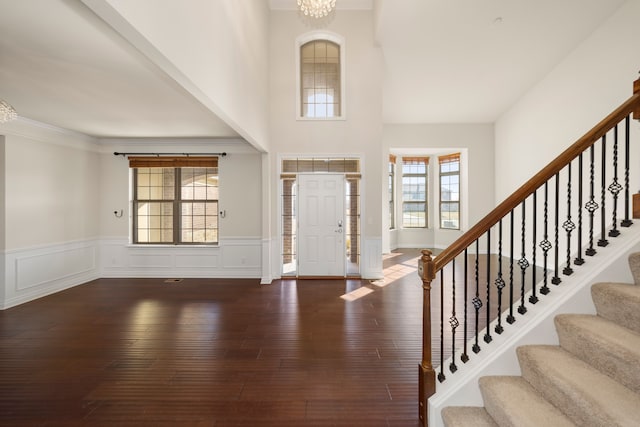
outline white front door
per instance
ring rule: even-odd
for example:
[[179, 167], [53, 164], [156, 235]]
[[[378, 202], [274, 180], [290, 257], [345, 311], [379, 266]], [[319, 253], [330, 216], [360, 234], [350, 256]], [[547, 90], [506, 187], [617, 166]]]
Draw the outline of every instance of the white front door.
[[298, 203], [299, 214], [298, 227], [298, 276], [345, 276], [345, 250], [344, 221], [345, 211], [344, 207], [345, 189], [344, 174], [298, 174], [298, 180], [299, 198]]

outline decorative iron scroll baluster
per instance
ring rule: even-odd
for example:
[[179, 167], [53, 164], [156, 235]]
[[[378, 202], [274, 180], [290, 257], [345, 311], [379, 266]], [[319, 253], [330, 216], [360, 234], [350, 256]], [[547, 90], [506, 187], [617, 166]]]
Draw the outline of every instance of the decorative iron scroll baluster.
[[594, 189], [595, 172], [594, 163], [594, 145], [590, 145], [590, 180], [589, 178], [590, 186], [590, 192], [589, 201], [586, 203], [585, 208], [589, 213], [589, 246], [585, 253], [588, 256], [592, 256], [597, 253], [593, 245], [594, 212], [598, 209], [599, 205], [595, 202]]
[[621, 223], [621, 227], [628, 227], [632, 225], [633, 221], [629, 217], [630, 207], [629, 184], [630, 155], [630, 116], [627, 116], [625, 120], [625, 186], [624, 184], [625, 192], [625, 219]]
[[617, 220], [618, 198], [619, 193], [622, 191], [623, 187], [618, 181], [618, 126], [617, 123], [614, 129], [613, 163], [614, 174], [613, 181], [609, 186], [608, 189], [613, 196], [612, 219], [612, 228], [608, 234], [611, 237], [615, 237], [619, 236], [620, 232], [617, 227]]
[[446, 378], [444, 371], [444, 288], [444, 268], [440, 273], [440, 371], [437, 377], [440, 382], [443, 382]]
[[607, 246], [609, 242], [606, 238], [606, 225], [605, 206], [606, 184], [606, 134], [602, 136], [601, 168], [601, 222], [601, 237], [598, 242], [597, 245], [601, 247]]
[[540, 242], [540, 246], [543, 251], [543, 285], [540, 289], [540, 294], [547, 295], [550, 291], [548, 284], [548, 273], [547, 269], [548, 259], [548, 252], [552, 247], [552, 246], [548, 239], [548, 180], [544, 185], [544, 239]]
[[481, 349], [478, 342], [479, 328], [479, 311], [483, 304], [479, 297], [479, 240], [476, 239], [475, 243], [476, 243], [475, 273], [475, 296], [472, 301], [475, 311], [475, 342], [472, 347], [472, 351], [477, 354]]
[[514, 212], [512, 209], [510, 212], [510, 245], [509, 268], [509, 314], [506, 320], [509, 324], [513, 324], [516, 320], [513, 314], [514, 296], [514, 283], [513, 279], [514, 259]]
[[461, 355], [461, 360], [464, 364], [469, 360], [467, 349], [468, 335], [468, 310], [467, 306], [468, 296], [468, 249], [465, 248], [464, 253], [464, 317], [463, 344], [463, 352]]
[[500, 335], [504, 330], [502, 323], [502, 293], [505, 286], [505, 282], [502, 277], [502, 220], [501, 218], [498, 224], [499, 229], [498, 244], [498, 270], [497, 277], [495, 281], [495, 284], [498, 290], [498, 301], [497, 320], [497, 324], [495, 327], [495, 332]]
[[529, 262], [526, 258], [525, 243], [525, 234], [526, 212], [526, 199], [522, 201], [522, 208], [521, 231], [521, 257], [518, 262], [518, 264], [521, 270], [521, 282], [520, 297], [521, 303], [517, 310], [520, 314], [524, 314], [528, 311], [525, 306], [525, 274], [526, 270], [529, 266]]
[[572, 170], [572, 166], [571, 161], [568, 165], [568, 171], [567, 194], [567, 220], [563, 223], [563, 227], [567, 234], [566, 264], [565, 268], [563, 270], [563, 274], [567, 275], [571, 275], [573, 273], [573, 269], [571, 267], [571, 233], [576, 227], [571, 218], [571, 200]]
[[459, 322], [456, 316], [456, 282], [455, 277], [456, 275], [455, 258], [451, 261], [452, 269], [452, 314], [449, 321], [451, 327], [452, 343], [452, 351], [451, 362], [449, 366], [450, 371], [454, 374], [457, 370], [457, 366], [455, 362], [455, 340], [456, 330], [459, 325]]
[[537, 234], [537, 189], [533, 193], [533, 210], [532, 208], [533, 215], [532, 238], [532, 264], [534, 267], [532, 270], [532, 293], [528, 300], [531, 304], [535, 304], [539, 301], [536, 293], [536, 271], [535, 267], [536, 263], [536, 256], [537, 248], [536, 244]]
[[553, 285], [557, 285], [562, 282], [559, 276], [559, 226], [560, 228], [559, 219], [559, 208], [560, 178], [559, 173], [556, 173], [555, 178], [555, 202], [554, 206], [555, 212], [554, 216], [555, 220], [555, 224], [554, 255], [554, 276], [551, 281]]
[[578, 164], [579, 168], [578, 173], [579, 176], [578, 181], [578, 201], [577, 205], [578, 217], [577, 240], [577, 256], [574, 261], [574, 265], [583, 265], [585, 261], [582, 257], [582, 239], [583, 227], [582, 229], [583, 221], [582, 205], [583, 201], [583, 155], [584, 154], [580, 153], [578, 159]]
[[491, 279], [491, 239], [490, 237], [491, 233], [491, 229], [489, 228], [486, 233], [487, 237], [486, 271], [486, 323], [485, 334], [483, 338], [486, 343], [490, 343], [492, 340], [490, 333], [490, 328], [489, 326], [491, 318], [490, 313], [490, 301]]

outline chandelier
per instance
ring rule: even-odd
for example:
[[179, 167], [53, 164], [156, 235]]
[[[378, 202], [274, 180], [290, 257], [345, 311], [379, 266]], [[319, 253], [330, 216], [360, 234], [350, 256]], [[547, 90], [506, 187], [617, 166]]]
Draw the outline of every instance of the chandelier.
[[14, 108], [6, 102], [4, 100], [0, 100], [0, 123], [4, 123], [17, 118], [17, 114]]
[[332, 11], [335, 6], [336, 0], [297, 0], [297, 3], [300, 9], [305, 16], [310, 16], [316, 18], [321, 18], [326, 16]]

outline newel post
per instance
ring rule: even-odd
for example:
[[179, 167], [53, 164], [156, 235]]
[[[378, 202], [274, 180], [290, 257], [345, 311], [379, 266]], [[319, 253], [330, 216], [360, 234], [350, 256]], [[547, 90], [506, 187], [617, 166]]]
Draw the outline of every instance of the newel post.
[[432, 252], [426, 249], [422, 251], [422, 256], [418, 262], [418, 273], [423, 283], [423, 327], [422, 360], [419, 366], [419, 417], [423, 426], [428, 426], [428, 410], [427, 399], [435, 393], [435, 372], [432, 365], [431, 342], [431, 283], [435, 276], [435, 266], [431, 256]]

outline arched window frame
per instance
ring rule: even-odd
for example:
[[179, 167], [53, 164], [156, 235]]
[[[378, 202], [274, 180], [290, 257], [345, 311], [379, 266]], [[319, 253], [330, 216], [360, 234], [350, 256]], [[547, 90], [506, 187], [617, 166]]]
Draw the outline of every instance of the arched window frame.
[[[335, 33], [324, 31], [313, 31], [300, 36], [295, 40], [295, 55], [296, 59], [295, 63], [296, 67], [295, 73], [296, 77], [296, 119], [304, 121], [319, 121], [346, 120], [346, 92], [345, 88], [346, 72], [345, 60], [346, 54], [345, 38]], [[340, 115], [333, 117], [302, 117], [302, 111], [301, 62], [301, 47], [307, 43], [315, 40], [326, 40], [337, 44], [340, 48]]]

